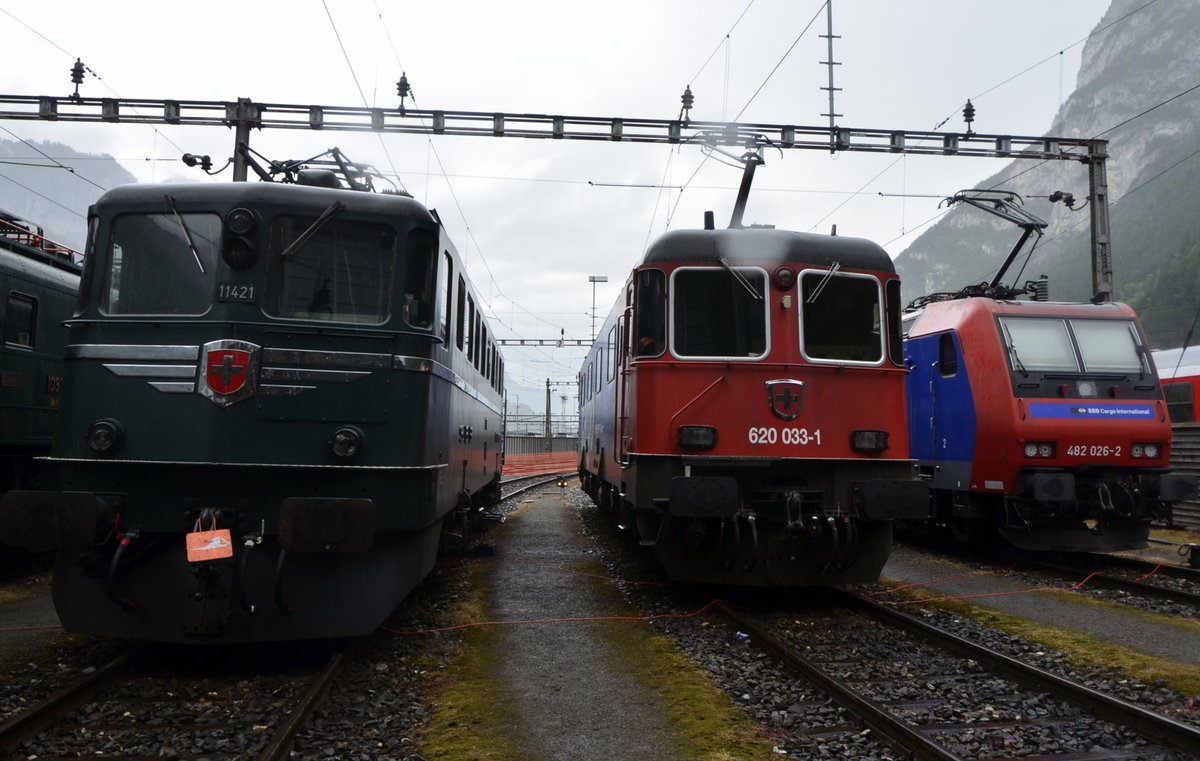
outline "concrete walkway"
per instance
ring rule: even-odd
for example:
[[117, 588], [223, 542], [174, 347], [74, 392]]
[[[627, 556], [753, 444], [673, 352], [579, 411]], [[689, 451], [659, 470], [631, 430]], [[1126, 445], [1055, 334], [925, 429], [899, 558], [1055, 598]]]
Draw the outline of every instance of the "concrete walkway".
[[[1098, 640], [1123, 646], [1141, 652], [1181, 662], [1200, 665], [1200, 636], [1182, 628], [1157, 623], [1115, 606], [1096, 606], [1081, 596], [1078, 602], [1041, 592], [1029, 591], [1030, 585], [1020, 580], [995, 574], [970, 575], [962, 566], [939, 560], [897, 544], [882, 572], [886, 579], [911, 584], [924, 584], [921, 588], [933, 596], [938, 593], [953, 597], [969, 598], [965, 602], [1050, 625], [1083, 633]], [[1064, 589], [1072, 585], [1064, 580], [1046, 585]]]
[[[678, 760], [680, 745], [666, 719], [666, 711], [627, 658], [603, 629], [614, 623], [586, 622], [534, 623], [499, 627], [499, 645], [505, 655], [500, 673], [526, 734], [528, 757], [546, 761], [612, 761], [616, 759]], [[503, 550], [489, 576], [492, 610], [497, 621], [523, 621], [629, 614], [603, 580], [563, 571], [559, 566], [589, 558], [573, 506], [559, 494], [537, 495], [510, 517], [495, 540]], [[642, 625], [634, 622], [619, 637], [639, 637]], [[646, 625], [643, 636], [651, 636], [653, 630]]]

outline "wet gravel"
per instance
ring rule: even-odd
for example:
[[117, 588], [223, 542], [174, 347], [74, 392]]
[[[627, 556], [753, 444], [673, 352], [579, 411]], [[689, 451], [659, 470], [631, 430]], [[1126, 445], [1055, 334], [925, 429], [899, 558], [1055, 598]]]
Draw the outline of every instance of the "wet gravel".
[[[341, 759], [425, 761], [419, 752], [420, 734], [432, 715], [426, 698], [458, 641], [455, 633], [407, 633], [447, 623], [455, 606], [469, 591], [451, 558], [426, 580], [375, 636], [355, 642], [330, 697], [298, 739], [292, 758], [306, 761]], [[903, 758], [819, 691], [783, 669], [715, 617], [701, 614], [686, 618], [658, 619], [655, 624], [757, 721], [780, 757], [879, 759]], [[927, 722], [1035, 722], [1038, 736], [1027, 727], [983, 728], [959, 741], [964, 756], [1023, 755], [1056, 747], [1085, 751], [1097, 746], [1118, 748], [1141, 743], [1097, 720], [1063, 720], [1071, 710], [1044, 696], [995, 693], [994, 699], [976, 700], [983, 689], [992, 689], [990, 677], [948, 666], [944, 654], [930, 652], [927, 656], [878, 660], [872, 678], [888, 677], [880, 688], [895, 690], [893, 697]], [[1198, 697], [1177, 695], [1160, 684], [1143, 684], [1109, 668], [1074, 668], [1063, 656], [986, 625], [933, 609], [920, 609], [924, 620], [1014, 657], [1185, 722], [1200, 725]], [[262, 743], [263, 728], [291, 703], [257, 680], [230, 672], [226, 684], [206, 689], [222, 697], [192, 696], [191, 707], [207, 705], [227, 725], [215, 746], [211, 727], [179, 731], [180, 745], [156, 750], [167, 757], [235, 758]], [[567, 494], [584, 528], [625, 596], [644, 614], [695, 612], [712, 597], [668, 585], [659, 570], [603, 520], [600, 512], [573, 482]], [[0, 665], [0, 721], [58, 689], [86, 669], [100, 666], [127, 645], [121, 641], [64, 636], [33, 659]], [[830, 609], [813, 593], [738, 597], [739, 604], [775, 610], [780, 631], [811, 648], [824, 648], [827, 662], [867, 648], [880, 638], [874, 626]], [[934, 685], [939, 702], [909, 694], [914, 675]], [[177, 720], [165, 708], [154, 707], [154, 721], [169, 724]], [[82, 718], [100, 721], [106, 708], [91, 706]], [[515, 501], [496, 510], [499, 515], [515, 508]], [[130, 696], [127, 703], [151, 698]]]
[[[943, 739], [964, 757], [1013, 756], [1110, 748], [1143, 748], [1144, 741], [1127, 731], [1078, 713], [1074, 708], [1040, 694], [1031, 694], [931, 648], [895, 644], [902, 635], [852, 614], [828, 608], [815, 593], [740, 595], [735, 600], [758, 613], [770, 610], [777, 634], [833, 663], [849, 676], [857, 660], [871, 664], [856, 677], [896, 704], [928, 725], [1013, 721], [1014, 726], [947, 731]], [[891, 759], [903, 756], [877, 740], [856, 719], [736, 635], [719, 618], [702, 616], [655, 620], [660, 630], [671, 636], [696, 664], [714, 677], [738, 705], [755, 717], [774, 741], [779, 756], [827, 758]], [[1103, 667], [1076, 668], [1062, 655], [982, 623], [932, 608], [914, 606], [906, 611], [934, 625], [1043, 669], [1181, 721], [1200, 726], [1200, 696], [1182, 696], [1160, 684], [1148, 684]], [[628, 580], [662, 582], [661, 573], [628, 540], [624, 543], [586, 496], [576, 490], [572, 496], [586, 531], [597, 540], [612, 576]], [[698, 610], [707, 601], [668, 585], [617, 582], [623, 592], [644, 614]], [[1120, 601], [1170, 615], [1176, 604], [1140, 599]], [[1137, 757], [1171, 759], [1188, 757], [1144, 748]], [[1030, 582], [1045, 586], [1047, 578], [1029, 575]], [[863, 585], [855, 589], [867, 594], [882, 587]], [[1098, 597], [1127, 597], [1100, 590]]]
[[[302, 693], [320, 663], [338, 643], [319, 642], [217, 648], [145, 647], [135, 660], [136, 679], [94, 697], [64, 717], [52, 731], [23, 746], [17, 758], [82, 757], [152, 757], [232, 761], [256, 756]], [[458, 569], [464, 558], [449, 555], [371, 637], [350, 641], [346, 661], [327, 698], [297, 739], [291, 757], [301, 761], [337, 759], [424, 761], [417, 746], [432, 713], [427, 697], [458, 642], [455, 633], [410, 633], [447, 623], [468, 589]], [[39, 702], [132, 646], [125, 641], [65, 635], [24, 661], [0, 664], [0, 721]]]

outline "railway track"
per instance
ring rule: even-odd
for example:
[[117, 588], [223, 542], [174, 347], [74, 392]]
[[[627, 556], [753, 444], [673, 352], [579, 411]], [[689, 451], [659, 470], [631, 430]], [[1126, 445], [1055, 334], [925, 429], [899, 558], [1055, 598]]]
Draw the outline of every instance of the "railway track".
[[1032, 755], [1042, 759], [1186, 758], [1200, 756], [1200, 728], [1182, 723], [1027, 664], [872, 601], [837, 590], [833, 602], [846, 607], [820, 617], [794, 621], [791, 616], [754, 617], [722, 605], [719, 610], [746, 641], [756, 644], [826, 693], [872, 732], [887, 738], [888, 743], [920, 759], [1001, 758]]
[[1114, 590], [1150, 599], [1167, 601], [1191, 607], [1196, 616], [1200, 616], [1200, 574], [1194, 569], [1104, 555], [1086, 555], [1077, 559], [1067, 558], [1060, 562], [1025, 558], [1021, 560], [1021, 568], [1052, 574], [1088, 587]]
[[502, 499], [506, 500], [544, 485], [558, 482], [561, 479], [574, 479], [574, 474], [535, 474], [537, 475], [518, 476], [501, 480]]
[[[1141, 608], [1158, 609], [1167, 614], [1200, 619], [1200, 569], [1142, 560], [1125, 556], [1095, 553], [1054, 553], [1051, 558], [1045, 553], [1007, 552], [997, 550], [970, 556], [970, 562], [992, 564], [996, 573], [1009, 572], [1047, 576], [1067, 581], [1075, 591], [1096, 594], [1109, 601]], [[916, 549], [943, 553], [962, 558], [966, 553], [963, 547], [923, 538], [914, 541], [910, 538], [909, 544]], [[1119, 596], [1103, 595], [1102, 591], [1120, 592]], [[1040, 579], [1032, 579], [1031, 584], [1042, 583]]]
[[[272, 655], [249, 647], [234, 653], [236, 664], [220, 663], [231, 651], [140, 648], [122, 654], [0, 725], [0, 753], [5, 758], [90, 758], [111, 761], [151, 758], [167, 752], [174, 757], [256, 759], [260, 761], [280, 761], [289, 758], [297, 736], [325, 696], [345, 659], [345, 650], [326, 651], [320, 660], [304, 653], [303, 661], [323, 660], [297, 668], [287, 666], [290, 647], [277, 647]], [[209, 668], [196, 659], [213, 658]]]

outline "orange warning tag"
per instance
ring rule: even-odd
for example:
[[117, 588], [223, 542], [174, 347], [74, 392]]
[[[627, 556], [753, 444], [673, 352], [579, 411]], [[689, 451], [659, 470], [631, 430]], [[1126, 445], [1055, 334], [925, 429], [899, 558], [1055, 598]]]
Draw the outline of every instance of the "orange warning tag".
[[187, 558], [189, 562], [198, 562], [231, 557], [233, 553], [230, 531], [226, 529], [202, 531], [193, 532], [186, 535]]

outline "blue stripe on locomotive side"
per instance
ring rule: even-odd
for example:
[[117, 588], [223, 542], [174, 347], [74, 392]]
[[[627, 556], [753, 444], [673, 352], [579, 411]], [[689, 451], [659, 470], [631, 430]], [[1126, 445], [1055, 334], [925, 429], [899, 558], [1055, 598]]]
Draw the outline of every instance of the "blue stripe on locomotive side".
[[1089, 418], [1123, 420], [1153, 420], [1155, 416], [1155, 407], [1152, 403], [1130, 404], [1093, 403], [1076, 401], [1063, 403], [1047, 402], [1030, 402], [1029, 413], [1031, 418], [1065, 419]]

